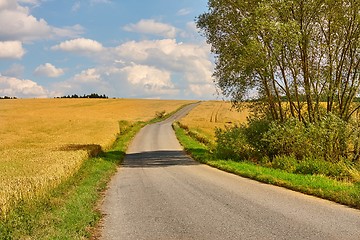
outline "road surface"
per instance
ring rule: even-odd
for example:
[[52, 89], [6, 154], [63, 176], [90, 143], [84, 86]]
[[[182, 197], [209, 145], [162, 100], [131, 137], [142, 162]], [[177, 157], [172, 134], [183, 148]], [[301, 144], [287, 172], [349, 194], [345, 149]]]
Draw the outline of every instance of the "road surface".
[[191, 108], [190, 106], [166, 121], [147, 126], [140, 131], [129, 148], [124, 162], [111, 182], [102, 207], [105, 216], [101, 231], [102, 239], [106, 240], [119, 239], [123, 240], [158, 239], [242, 239], [246, 240], [251, 239], [327, 239], [349, 239], [353, 240], [360, 239], [360, 211], [327, 201], [282, 188], [261, 183], [220, 171], [192, 160], [184, 153], [172, 130], [171, 123], [176, 119], [185, 115]]

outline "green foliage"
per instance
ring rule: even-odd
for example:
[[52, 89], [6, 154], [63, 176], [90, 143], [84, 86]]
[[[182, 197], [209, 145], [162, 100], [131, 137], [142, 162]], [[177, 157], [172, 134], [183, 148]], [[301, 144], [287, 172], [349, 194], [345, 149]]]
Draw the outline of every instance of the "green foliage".
[[226, 129], [222, 129], [218, 128], [215, 133], [217, 145], [216, 143], [215, 154], [220, 158], [225, 159], [243, 160], [248, 159], [251, 153], [251, 148], [244, 133], [244, 126], [235, 126], [231, 127], [226, 127]]
[[325, 161], [337, 162], [344, 158], [354, 159], [353, 148], [357, 143], [358, 139], [352, 135], [356, 132], [351, 132], [352, 124], [344, 121], [338, 117], [332, 114], [328, 114], [316, 123], [310, 123], [306, 125], [296, 119], [290, 119], [282, 123], [273, 122], [270, 127], [269, 131], [264, 136], [264, 141], [268, 142], [269, 151], [274, 155], [294, 155], [298, 160], [306, 157], [312, 157], [327, 160]]
[[267, 144], [264, 140], [264, 134], [265, 134], [269, 131], [270, 125], [270, 121], [266, 118], [258, 118], [254, 117], [248, 119], [248, 124], [245, 126], [243, 126], [243, 131], [248, 143], [251, 147], [253, 151], [253, 154], [258, 157], [262, 156], [267, 155], [269, 154], [269, 150]]
[[290, 119], [283, 123], [274, 122], [271, 124], [269, 129], [264, 136], [263, 140], [268, 143], [268, 150], [271, 155], [269, 156], [282, 155], [293, 155], [298, 159], [308, 155], [311, 151], [312, 146], [307, 137], [305, 127], [303, 123], [295, 119]]
[[[359, 94], [360, 80], [358, 69], [360, 64], [360, 27], [359, 2], [352, 0], [333, 0], [329, 1], [317, 0], [295, 1], [289, 0], [236, 1], [231, 0], [208, 0], [208, 11], [197, 18], [197, 25], [202, 31], [216, 57], [214, 77], [217, 84], [225, 96], [229, 97], [236, 103], [246, 100], [250, 94], [257, 90], [258, 100], [265, 104], [268, 111], [273, 120], [283, 121], [290, 116], [305, 122], [316, 122], [327, 113], [333, 113], [347, 121], [356, 110], [357, 106], [353, 104], [355, 97]], [[285, 96], [289, 105], [280, 104]], [[322, 100], [326, 101], [326, 110], [322, 110]]]
[[330, 162], [319, 159], [310, 158], [306, 158], [298, 162], [295, 173], [305, 174], [309, 174], [314, 175], [314, 174], [327, 176], [333, 178], [341, 180], [351, 180], [350, 171], [349, 173], [348, 168], [343, 162], [335, 163]]
[[186, 133], [199, 142], [206, 145], [210, 147], [213, 147], [214, 143], [206, 136], [198, 131], [199, 130], [191, 129], [185, 125], [180, 122], [176, 122], [176, 124], [175, 125], [181, 128], [186, 131]]
[[254, 158], [258, 158], [265, 155], [268, 151], [267, 145], [263, 140], [263, 135], [269, 130], [270, 122], [266, 119], [253, 118], [249, 120], [248, 125], [243, 124], [239, 126], [236, 125], [232, 126], [228, 126], [224, 129], [216, 129], [215, 135], [216, 137], [216, 143], [215, 152], [217, 156], [223, 159], [228, 159], [245, 160]]
[[[360, 209], [360, 197], [359, 193], [360, 189], [360, 185], [355, 182], [354, 183], [341, 181], [327, 177], [321, 174], [315, 175], [305, 174], [307, 175], [286, 172], [280, 169], [276, 169], [260, 166], [251, 162], [245, 161], [237, 162], [229, 160], [224, 160], [214, 159], [213, 156], [205, 146], [189, 136], [184, 129], [174, 126], [177, 137], [188, 153], [191, 154], [194, 159], [207, 164], [213, 167], [242, 176], [257, 180], [261, 182], [268, 183], [288, 188], [297, 191], [327, 199]], [[270, 166], [270, 159], [265, 155], [260, 162], [267, 166]], [[354, 175], [359, 176], [359, 172], [354, 167]], [[288, 162], [294, 162], [295, 158], [288, 158]]]
[[189, 154], [195, 159], [200, 162], [205, 163], [211, 159], [212, 159], [213, 155], [205, 144], [202, 143], [197, 140], [194, 135], [190, 134], [188, 126], [182, 125], [178, 122], [177, 122], [172, 125], [177, 137], [179, 141], [184, 147], [185, 151]]
[[345, 158], [348, 156], [348, 152], [351, 142], [349, 128], [351, 125], [351, 123], [347, 123], [343, 120], [333, 114], [328, 114], [317, 123], [311, 124], [309, 128], [309, 132], [308, 136], [311, 140], [311, 143], [315, 146], [314, 153], [320, 153], [323, 158], [328, 161], [337, 162], [341, 160], [341, 158]]
[[264, 118], [250, 119], [248, 125], [244, 125], [229, 127], [223, 130], [219, 129], [216, 132], [216, 143], [215, 152], [217, 157], [221, 159], [244, 160], [252, 160], [263, 166], [279, 169], [292, 173], [316, 175], [321, 175], [341, 180], [358, 181], [359, 177], [359, 173], [356, 167], [360, 164], [358, 160], [359, 152], [359, 128], [351, 122], [347, 122], [332, 114], [328, 114], [316, 123], [309, 123], [306, 125], [297, 119], [291, 118], [284, 122], [270, 122]]
[[296, 172], [298, 163], [297, 159], [293, 156], [276, 156], [273, 160], [271, 166], [276, 169], [280, 169], [290, 173], [292, 173]]
[[[283, 155], [274, 157], [270, 165], [272, 168], [279, 169], [283, 170], [287, 172], [292, 173], [307, 175], [321, 175], [329, 177], [334, 179], [341, 180], [354, 180], [349, 170], [349, 168], [344, 162], [334, 163], [315, 158], [307, 157], [301, 160], [296, 159], [296, 157], [292, 156]], [[352, 173], [356, 173], [355, 171]]]

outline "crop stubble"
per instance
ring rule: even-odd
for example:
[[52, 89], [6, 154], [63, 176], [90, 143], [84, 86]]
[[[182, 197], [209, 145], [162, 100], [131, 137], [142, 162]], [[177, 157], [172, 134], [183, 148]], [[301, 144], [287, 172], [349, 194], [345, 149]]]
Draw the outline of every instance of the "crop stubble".
[[208, 101], [204, 102], [201, 102], [201, 104], [194, 108], [187, 116], [180, 120], [181, 125], [182, 125], [210, 140], [211, 141], [215, 141], [215, 128], [223, 128], [227, 125], [240, 124], [246, 122], [249, 112], [246, 108], [240, 112], [232, 108], [232, 104], [230, 102], [218, 101]]

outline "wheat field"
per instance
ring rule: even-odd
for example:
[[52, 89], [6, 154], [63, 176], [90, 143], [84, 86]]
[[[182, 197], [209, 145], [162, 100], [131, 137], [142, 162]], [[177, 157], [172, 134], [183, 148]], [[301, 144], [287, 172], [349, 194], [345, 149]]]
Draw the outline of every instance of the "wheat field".
[[180, 120], [180, 124], [188, 128], [198, 134], [206, 138], [211, 142], [214, 141], [216, 128], [223, 128], [227, 125], [239, 124], [246, 122], [249, 115], [249, 111], [245, 108], [243, 111], [239, 112], [236, 109], [232, 108], [232, 104], [230, 102], [222, 101], [206, 101], [202, 102], [195, 108], [184, 118]]
[[155, 117], [156, 112], [161, 111], [171, 112], [191, 101], [161, 100], [119, 99], [18, 99], [16, 100], [0, 100], [0, 212], [5, 213], [18, 201], [24, 199], [32, 199], [44, 193], [77, 171], [83, 161], [91, 155], [94, 155], [101, 150], [105, 150], [111, 146], [119, 132], [119, 120], [131, 122], [149, 120]]

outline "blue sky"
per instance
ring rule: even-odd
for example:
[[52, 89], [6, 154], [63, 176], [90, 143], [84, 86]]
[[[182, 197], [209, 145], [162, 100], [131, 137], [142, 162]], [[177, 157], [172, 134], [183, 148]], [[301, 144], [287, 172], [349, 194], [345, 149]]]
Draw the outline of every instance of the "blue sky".
[[85, 94], [94, 93], [105, 94], [110, 97], [133, 98], [192, 99], [219, 99], [212, 81], [213, 57], [210, 53], [210, 47], [195, 27], [194, 18], [207, 10], [207, 0], [136, 0], [132, 1], [126, 0], [0, 0], [0, 96], [14, 96], [22, 98], [53, 97], [71, 94]]

